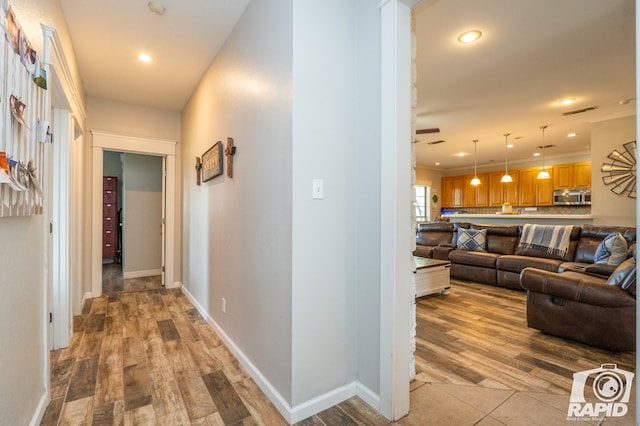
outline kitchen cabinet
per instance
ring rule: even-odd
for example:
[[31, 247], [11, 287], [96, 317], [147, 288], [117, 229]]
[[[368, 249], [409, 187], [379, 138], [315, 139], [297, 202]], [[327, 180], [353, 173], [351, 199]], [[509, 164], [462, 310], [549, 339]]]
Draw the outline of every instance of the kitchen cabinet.
[[553, 205], [553, 170], [548, 170], [552, 177], [551, 179], [547, 179], [541, 180], [536, 178], [541, 169], [536, 167], [537, 168], [531, 168], [519, 170], [519, 177], [518, 206], [526, 207], [535, 206], [549, 206]]
[[518, 191], [519, 173], [516, 169], [509, 172], [514, 182], [509, 183], [502, 183], [501, 179], [504, 174], [504, 171], [493, 172], [489, 173], [489, 206], [501, 206], [505, 203], [510, 203], [514, 205], [517, 205], [519, 201], [518, 196]]
[[578, 163], [574, 163], [573, 168], [574, 188], [591, 188], [591, 162], [582, 162]]
[[441, 181], [441, 185], [442, 207], [463, 207], [464, 189], [464, 176], [455, 176], [453, 177], [443, 177]]
[[471, 185], [471, 180], [475, 177], [472, 175], [464, 176], [463, 183], [464, 187], [463, 204], [464, 207], [484, 207], [488, 206], [488, 192], [489, 186], [487, 174], [478, 174], [477, 176], [480, 181], [480, 184], [476, 186]]
[[580, 162], [578, 163], [562, 164], [553, 166], [553, 170], [554, 189], [564, 189], [587, 188], [591, 188], [591, 162]]

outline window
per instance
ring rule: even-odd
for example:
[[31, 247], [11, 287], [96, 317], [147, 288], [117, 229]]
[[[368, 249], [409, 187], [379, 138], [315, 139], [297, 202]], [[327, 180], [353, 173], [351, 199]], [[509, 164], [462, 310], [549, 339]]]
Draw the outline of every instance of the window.
[[416, 221], [421, 222], [430, 221], [430, 210], [429, 206], [430, 194], [430, 187], [428, 186], [415, 185], [416, 205], [415, 203]]

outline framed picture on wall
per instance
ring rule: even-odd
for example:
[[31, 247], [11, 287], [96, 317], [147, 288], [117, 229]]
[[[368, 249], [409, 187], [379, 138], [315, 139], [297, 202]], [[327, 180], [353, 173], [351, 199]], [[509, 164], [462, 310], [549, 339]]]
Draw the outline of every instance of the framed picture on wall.
[[206, 182], [222, 174], [223, 173], [222, 158], [222, 145], [221, 141], [218, 141], [208, 150], [202, 155], [202, 181]]

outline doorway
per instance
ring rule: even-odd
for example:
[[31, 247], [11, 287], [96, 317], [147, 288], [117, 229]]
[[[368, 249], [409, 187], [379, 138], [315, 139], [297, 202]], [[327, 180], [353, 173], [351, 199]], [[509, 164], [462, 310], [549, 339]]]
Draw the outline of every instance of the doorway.
[[121, 291], [135, 291], [161, 287], [164, 283], [162, 270], [164, 231], [162, 221], [164, 214], [164, 162], [162, 156], [121, 152], [105, 150], [103, 154], [103, 219], [102, 252], [102, 294], [110, 294]]
[[[146, 228], [150, 225], [151, 233], [159, 231], [164, 233], [164, 238], [160, 238], [160, 244], [155, 245], [156, 250], [160, 246], [160, 256], [162, 260], [158, 270], [145, 261], [153, 258], [153, 254], [138, 247], [140, 241], [146, 237], [137, 237], [128, 242], [127, 231], [123, 231], [122, 260], [124, 266], [123, 278], [139, 278], [152, 275], [163, 274], [162, 284], [168, 287], [174, 287], [174, 248], [175, 216], [173, 208], [175, 204], [175, 189], [176, 163], [175, 159], [176, 141], [149, 139], [103, 133], [92, 131], [93, 139], [92, 149], [93, 155], [92, 187], [94, 196], [92, 200], [92, 244], [91, 281], [92, 297], [99, 297], [103, 292], [103, 263], [102, 258], [103, 216], [103, 179], [105, 168], [105, 153], [117, 152], [124, 156], [122, 202], [126, 227], [127, 205], [133, 208], [129, 219], [133, 221], [131, 228]], [[145, 219], [150, 197], [159, 202], [162, 213], [159, 224]], [[154, 164], [162, 163], [159, 184], [157, 179], [150, 179], [145, 173], [157, 173]], [[134, 258], [127, 259], [126, 251], [134, 252]], [[158, 187], [163, 189], [159, 192], [165, 196], [158, 197]], [[131, 166], [127, 173], [127, 160]], [[126, 196], [130, 189], [132, 197]], [[125, 185], [130, 179], [130, 186]]]

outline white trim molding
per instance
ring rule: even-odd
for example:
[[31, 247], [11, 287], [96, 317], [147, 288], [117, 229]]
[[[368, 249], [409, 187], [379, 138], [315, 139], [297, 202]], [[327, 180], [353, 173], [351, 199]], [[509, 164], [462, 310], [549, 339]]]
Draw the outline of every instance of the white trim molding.
[[381, 5], [381, 130], [382, 142], [381, 165], [381, 254], [380, 275], [381, 279], [380, 310], [380, 412], [390, 420], [398, 420], [409, 412], [410, 311], [411, 296], [409, 286], [412, 274], [410, 242], [411, 238], [411, 178], [412, 172], [411, 147], [411, 7], [415, 2], [410, 1], [408, 5], [399, 0], [389, 0]]

